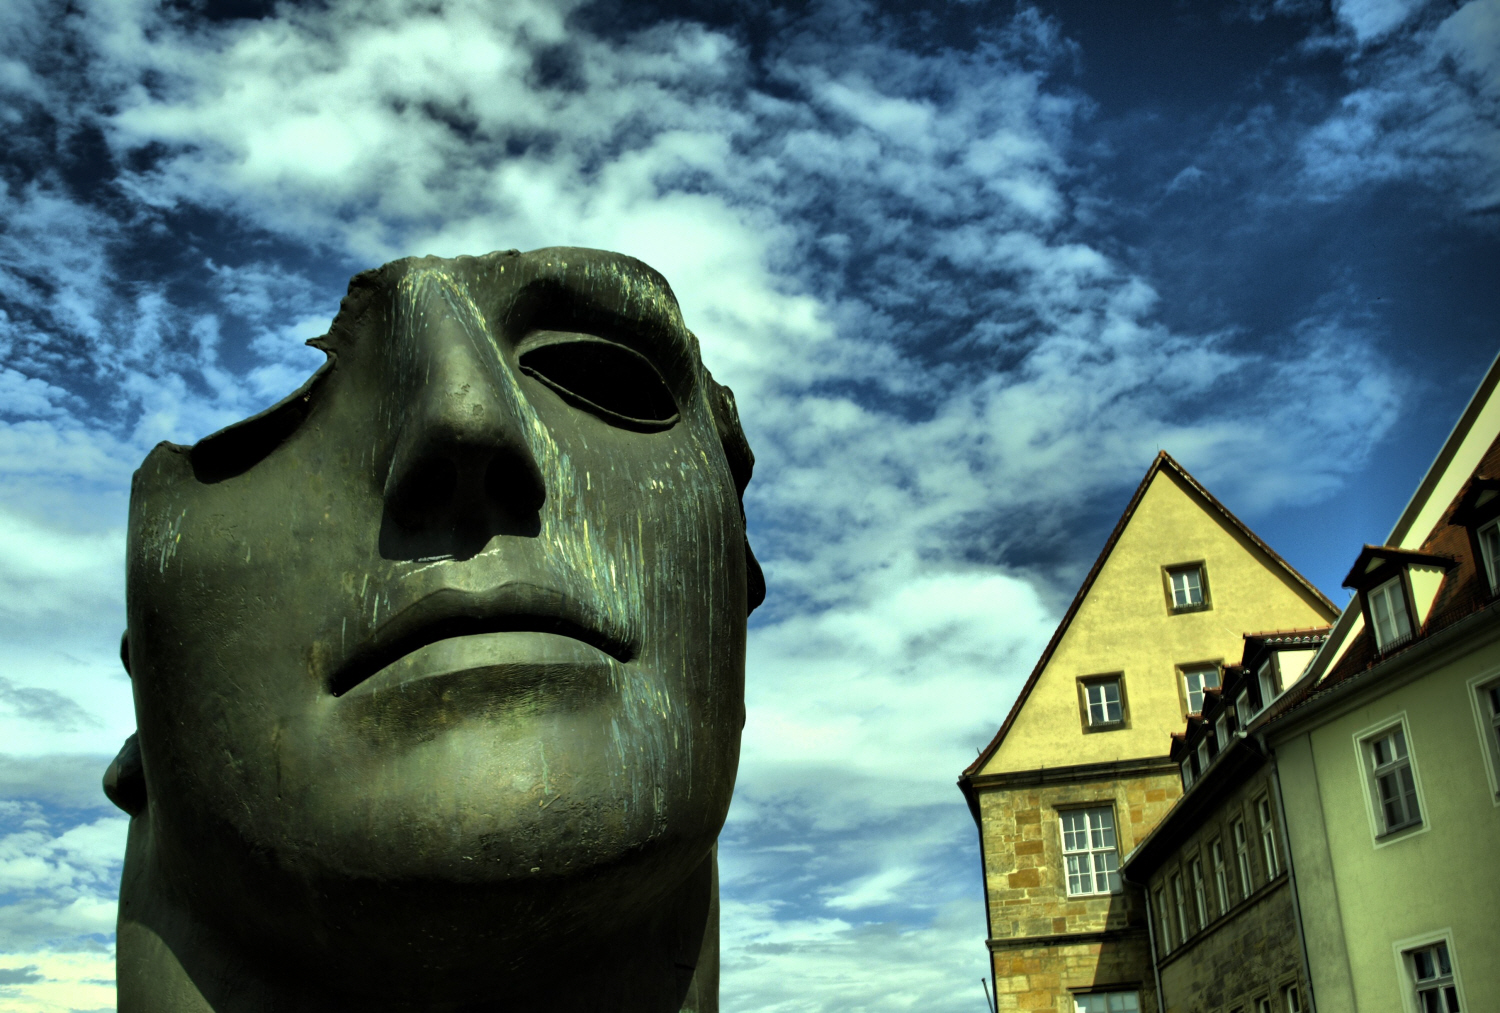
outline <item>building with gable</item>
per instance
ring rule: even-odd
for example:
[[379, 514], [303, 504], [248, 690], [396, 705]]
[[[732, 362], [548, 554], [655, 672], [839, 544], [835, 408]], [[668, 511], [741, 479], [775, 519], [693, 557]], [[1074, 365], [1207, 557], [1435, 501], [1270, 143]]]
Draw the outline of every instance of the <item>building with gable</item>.
[[1170, 754], [1171, 735], [1217, 691], [1225, 665], [1244, 659], [1244, 631], [1324, 627], [1338, 615], [1336, 607], [1164, 452], [1151, 464], [994, 739], [958, 780], [980, 833], [992, 968], [999, 1009], [1126, 1013], [1157, 1008], [1150, 930], [1143, 896], [1121, 880], [1119, 861], [1160, 822], [1182, 792], [1179, 762]]
[[1246, 634], [1244, 656], [1170, 741], [1183, 795], [1122, 862], [1123, 880], [1142, 883], [1150, 915], [1153, 972], [1164, 1013], [1221, 1010], [1231, 1013], [1460, 1013], [1500, 1009], [1500, 979], [1488, 965], [1500, 947], [1500, 883], [1492, 873], [1500, 842], [1500, 380], [1497, 358], [1386, 541], [1360, 549], [1344, 582], [1355, 594], [1332, 628]]
[[1494, 873], [1500, 849], [1500, 431], [1500, 363], [1497, 358], [1383, 546], [1364, 546], [1344, 583], [1356, 593], [1303, 680], [1257, 733], [1272, 755], [1284, 798], [1291, 864], [1314, 1000], [1320, 1012], [1462, 1013], [1500, 1009], [1500, 976], [1491, 965], [1500, 948], [1500, 878]]

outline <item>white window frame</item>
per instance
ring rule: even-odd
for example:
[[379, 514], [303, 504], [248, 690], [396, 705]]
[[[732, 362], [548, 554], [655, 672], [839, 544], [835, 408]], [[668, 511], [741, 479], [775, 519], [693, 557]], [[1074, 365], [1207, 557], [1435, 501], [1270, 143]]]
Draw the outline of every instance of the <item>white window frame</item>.
[[1195, 780], [1192, 769], [1192, 758], [1190, 754], [1182, 760], [1181, 769], [1184, 791], [1191, 788]]
[[1274, 1013], [1273, 1008], [1272, 1001], [1270, 996], [1263, 996], [1254, 999], [1254, 1007], [1255, 1013]]
[[1452, 983], [1457, 996], [1461, 1013], [1471, 1013], [1472, 1008], [1469, 1004], [1464, 992], [1459, 958], [1455, 947], [1451, 928], [1445, 927], [1434, 931], [1394, 941], [1392, 947], [1400, 983], [1403, 1008], [1407, 1013], [1423, 1013], [1417, 999], [1418, 982], [1413, 957], [1416, 952], [1441, 944], [1446, 946], [1450, 963]]
[[1500, 729], [1490, 696], [1490, 691], [1500, 691], [1500, 669], [1492, 669], [1466, 681], [1475, 720], [1490, 789], [1492, 803], [1500, 807]]
[[1232, 906], [1228, 885], [1228, 875], [1223, 853], [1222, 838], [1215, 838], [1210, 845], [1210, 853], [1220, 917], [1224, 916]]
[[1162, 935], [1162, 952], [1164, 956], [1171, 953], [1174, 949], [1171, 927], [1171, 920], [1165, 898], [1165, 892], [1163, 887], [1159, 887], [1154, 890], [1159, 924]]
[[[1190, 714], [1201, 714], [1206, 689], [1220, 687], [1222, 683], [1222, 672], [1219, 665], [1202, 664], [1202, 665], [1180, 666], [1185, 701]], [[1192, 686], [1192, 680], [1194, 676], [1200, 677], [1200, 684], [1196, 692]], [[1213, 680], [1211, 685], [1201, 677], [1210, 676]], [[1196, 708], [1194, 704], [1195, 693], [1197, 698]]]
[[1300, 986], [1294, 982], [1284, 985], [1280, 990], [1283, 1013], [1305, 1013], [1305, 1008], [1302, 1000]]
[[1206, 735], [1199, 743], [1196, 749], [1199, 762], [1199, 766], [1202, 771], [1207, 771], [1212, 761], [1212, 757], [1210, 756], [1208, 743]]
[[1218, 752], [1222, 754], [1228, 747], [1229, 739], [1227, 712], [1222, 709], [1215, 722], [1215, 736]]
[[1273, 654], [1267, 657], [1256, 670], [1256, 675], [1261, 697], [1261, 710], [1265, 710], [1278, 699], [1284, 688], [1280, 684], [1279, 667]]
[[[1172, 599], [1172, 607], [1174, 611], [1200, 608], [1206, 603], [1203, 591], [1203, 566], [1199, 564], [1168, 570]], [[1194, 590], [1197, 594], [1197, 601], [1191, 600]], [[1179, 577], [1183, 586], [1179, 588]], [[1190, 575], [1193, 579], [1188, 581]]]
[[1243, 730], [1260, 711], [1252, 711], [1249, 690], [1243, 688], [1236, 698], [1235, 706], [1238, 726]]
[[[1383, 652], [1411, 641], [1415, 632], [1402, 576], [1398, 574], [1367, 592], [1368, 611], [1372, 624], [1372, 633], [1376, 641], [1377, 650]], [[1381, 634], [1381, 613], [1382, 608], [1393, 626], [1388, 634]]]
[[1205, 884], [1203, 873], [1201, 856], [1193, 858], [1189, 864], [1189, 869], [1195, 905], [1195, 912], [1198, 917], [1198, 925], [1200, 931], [1210, 923]]
[[1488, 581], [1488, 587], [1491, 595], [1500, 589], [1500, 581], [1497, 581], [1497, 563], [1500, 563], [1500, 549], [1500, 518], [1496, 518], [1479, 527], [1476, 531], [1476, 539], [1480, 547], [1483, 564]]
[[1250, 862], [1248, 834], [1244, 819], [1240, 816], [1231, 823], [1231, 831], [1241, 900], [1248, 899], [1254, 892], [1253, 868]]
[[[1074, 1013], [1141, 1013], [1139, 990], [1128, 989], [1115, 991], [1074, 994]], [[1114, 1000], [1127, 998], [1131, 1001], [1130, 1005]], [[1103, 1005], [1095, 1004], [1095, 999], [1103, 999]]]
[[[1090, 728], [1117, 726], [1124, 723], [1123, 697], [1120, 677], [1112, 677], [1084, 683], [1085, 704]], [[1106, 690], [1110, 688], [1114, 690], [1114, 700], [1109, 700]], [[1096, 705], [1102, 713], [1102, 717], [1096, 720], [1095, 713]], [[1099, 691], [1099, 700], [1097, 705], [1094, 698], [1095, 689]], [[1114, 717], [1109, 717], [1111, 704], [1115, 713]]]
[[1171, 878], [1171, 885], [1180, 934], [1184, 941], [1190, 938], [1194, 933], [1189, 930], [1188, 912], [1181, 872], [1177, 872]]
[[[1063, 849], [1063, 870], [1068, 896], [1105, 896], [1121, 892], [1118, 842], [1113, 807], [1107, 805], [1098, 807], [1067, 809], [1059, 813], [1059, 828]], [[1091, 888], [1074, 892], [1074, 882], [1086, 878]], [[1068, 830], [1069, 820], [1083, 818], [1083, 829]], [[1073, 844], [1078, 845], [1080, 832], [1084, 835], [1083, 847], [1070, 847], [1069, 836], [1073, 835]], [[1099, 876], [1104, 876], [1107, 889], [1097, 889]], [[1069, 859], [1083, 859], [1076, 866], [1080, 870], [1086, 865], [1087, 871], [1075, 871], [1075, 863]], [[1104, 816], [1108, 825], [1102, 821], [1096, 826], [1095, 817]]]
[[[1430, 831], [1432, 825], [1431, 812], [1423, 791], [1417, 753], [1406, 712], [1402, 710], [1353, 734], [1352, 739], [1364, 788], [1363, 794], [1374, 847], [1380, 849]], [[1400, 728], [1407, 753], [1404, 761], [1410, 770], [1417, 799], [1419, 822], [1406, 824], [1391, 830], [1386, 829], [1383, 811], [1376, 779], [1372, 746], [1375, 741]]]
[[1255, 802], [1256, 814], [1262, 847], [1263, 859], [1268, 882], [1276, 878], [1281, 871], [1275, 838], [1275, 827], [1271, 811], [1269, 796], [1262, 796]]

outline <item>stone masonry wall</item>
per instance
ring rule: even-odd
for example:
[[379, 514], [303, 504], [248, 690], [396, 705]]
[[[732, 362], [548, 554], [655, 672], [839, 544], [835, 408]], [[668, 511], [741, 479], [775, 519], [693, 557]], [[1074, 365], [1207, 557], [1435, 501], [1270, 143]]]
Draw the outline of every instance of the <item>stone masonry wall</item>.
[[1061, 810], [1109, 805], [1114, 811], [1118, 849], [1122, 858], [1152, 829], [1182, 792], [1176, 774], [1163, 773], [1139, 777], [984, 789], [980, 794], [993, 965], [1000, 1010], [1053, 1010], [1072, 1013], [1072, 990], [1113, 983], [1139, 988], [1155, 1007], [1143, 901], [1133, 889], [1114, 895], [1069, 897], [1062, 851]]
[[[1270, 996], [1274, 1013], [1286, 1013], [1281, 991], [1292, 983], [1298, 988], [1303, 1010], [1309, 1009], [1292, 893], [1286, 871], [1286, 857], [1277, 825], [1277, 874], [1270, 878], [1261, 846], [1255, 801], [1269, 796], [1269, 768], [1264, 769], [1237, 789], [1181, 843], [1175, 854], [1149, 877], [1153, 897], [1159, 888], [1167, 900], [1176, 948], [1159, 962], [1165, 1013], [1252, 1013], [1256, 999]], [[1241, 818], [1249, 836], [1252, 888], [1247, 897], [1239, 888], [1234, 852], [1232, 825]], [[1209, 848], [1214, 840], [1222, 842], [1231, 902], [1227, 910], [1220, 910]], [[1200, 858], [1206, 882], [1207, 925], [1199, 925], [1191, 884], [1190, 862]], [[1180, 927], [1171, 893], [1173, 877], [1181, 876], [1187, 896], [1188, 926]]]

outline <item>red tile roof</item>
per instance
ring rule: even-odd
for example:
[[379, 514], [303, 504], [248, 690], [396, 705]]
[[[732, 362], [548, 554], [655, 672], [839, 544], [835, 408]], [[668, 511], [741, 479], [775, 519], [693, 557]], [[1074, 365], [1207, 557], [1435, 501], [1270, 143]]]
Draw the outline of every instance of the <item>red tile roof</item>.
[[[1419, 549], [1421, 555], [1446, 558], [1455, 564], [1444, 577], [1425, 622], [1416, 637], [1385, 657], [1390, 656], [1482, 609], [1492, 602], [1486, 578], [1476, 564], [1467, 527], [1453, 523], [1453, 516], [1470, 485], [1467, 481]], [[1359, 632], [1343, 655], [1320, 682], [1303, 694], [1300, 703], [1360, 674], [1383, 658], [1375, 648], [1371, 631], [1366, 627]], [[1500, 477], [1500, 436], [1496, 436], [1472, 474], [1470, 480]]]

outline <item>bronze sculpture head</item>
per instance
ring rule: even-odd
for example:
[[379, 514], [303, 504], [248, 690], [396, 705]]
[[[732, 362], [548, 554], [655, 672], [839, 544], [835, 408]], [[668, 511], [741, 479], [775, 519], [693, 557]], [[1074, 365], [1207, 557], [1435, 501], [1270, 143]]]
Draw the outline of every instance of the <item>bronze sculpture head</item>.
[[162, 444], [147, 457], [132, 483], [124, 655], [133, 680], [139, 734], [107, 775], [107, 791], [133, 815], [121, 902], [119, 945], [121, 1010], [182, 1010], [715, 1009], [714, 843], [731, 800], [743, 717], [744, 620], [764, 591], [745, 537], [740, 498], [753, 466], [730, 393], [711, 378], [665, 280], [637, 260], [597, 251], [560, 248], [477, 257], [405, 259], [355, 277], [328, 335], [313, 342], [329, 358], [301, 389], [269, 410], [187, 447]]

